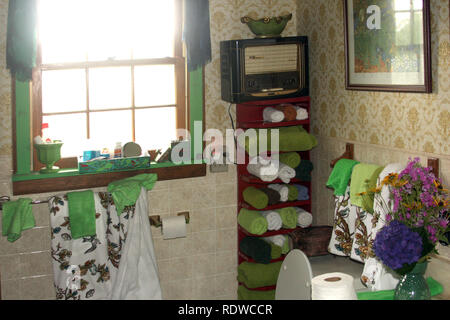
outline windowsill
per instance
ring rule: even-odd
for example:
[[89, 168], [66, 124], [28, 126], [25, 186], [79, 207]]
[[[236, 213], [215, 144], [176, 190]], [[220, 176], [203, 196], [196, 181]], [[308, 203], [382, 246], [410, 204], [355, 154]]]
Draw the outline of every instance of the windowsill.
[[159, 163], [152, 164], [150, 168], [146, 169], [131, 170], [103, 173], [86, 173], [80, 174], [77, 168], [69, 169], [62, 169], [56, 173], [42, 174], [38, 172], [34, 172], [27, 174], [14, 174], [12, 178], [13, 184], [13, 195], [35, 194], [40, 193], [53, 192], [101, 187], [105, 187], [111, 182], [144, 173], [156, 173], [158, 176], [158, 181], [206, 176], [206, 164], [176, 164], [168, 162], [157, 164]]

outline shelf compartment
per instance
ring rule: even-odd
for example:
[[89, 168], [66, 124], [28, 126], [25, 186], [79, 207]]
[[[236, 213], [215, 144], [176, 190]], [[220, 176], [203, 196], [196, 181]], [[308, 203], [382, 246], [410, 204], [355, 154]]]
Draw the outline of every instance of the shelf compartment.
[[275, 128], [289, 126], [296, 126], [300, 125], [304, 126], [308, 126], [310, 123], [309, 119], [305, 119], [307, 120], [284, 121], [280, 122], [268, 122], [262, 121], [242, 122], [238, 122], [237, 125], [238, 128], [247, 129], [262, 129]]
[[304, 200], [302, 201], [292, 201], [282, 202], [274, 205], [268, 206], [262, 209], [257, 209], [247, 203], [243, 201], [243, 202], [239, 203], [239, 206], [246, 209], [256, 211], [266, 211], [279, 209], [287, 207], [299, 207], [309, 205], [311, 204], [311, 200]]
[[302, 227], [297, 227], [293, 229], [282, 229], [270, 231], [268, 231], [265, 233], [261, 235], [259, 235], [253, 234], [243, 228], [239, 225], [238, 226], [238, 232], [243, 232], [241, 233], [247, 236], [258, 237], [267, 237], [277, 235], [283, 235], [288, 234], [296, 230], [301, 228]]
[[[242, 261], [244, 261], [252, 263], [258, 263], [255, 260], [249, 257], [240, 251], [238, 251], [238, 254]], [[285, 259], [286, 255], [280, 255], [282, 256], [276, 259], [273, 259], [269, 262], [271, 263], [275, 262], [282, 261]]]

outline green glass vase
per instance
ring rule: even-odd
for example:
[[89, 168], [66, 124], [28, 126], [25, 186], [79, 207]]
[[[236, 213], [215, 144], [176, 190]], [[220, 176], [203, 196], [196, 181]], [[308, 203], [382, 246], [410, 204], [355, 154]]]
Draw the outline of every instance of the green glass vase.
[[397, 285], [395, 289], [394, 296], [394, 300], [431, 300], [431, 295], [430, 290], [424, 276], [427, 266], [428, 262], [421, 263], [417, 263], [413, 270], [402, 277]]

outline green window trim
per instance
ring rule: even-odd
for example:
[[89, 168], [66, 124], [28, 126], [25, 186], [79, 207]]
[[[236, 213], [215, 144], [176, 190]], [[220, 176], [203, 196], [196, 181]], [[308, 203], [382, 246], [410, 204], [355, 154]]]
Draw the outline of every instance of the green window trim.
[[[31, 136], [31, 98], [30, 83], [17, 80], [15, 82], [15, 111], [16, 141], [15, 145], [16, 159], [16, 171], [11, 178], [13, 182], [20, 182], [36, 180], [81, 176], [85, 177], [88, 174], [78, 174], [78, 168], [68, 169], [62, 169], [59, 173], [43, 174], [32, 171], [32, 160], [33, 140]], [[188, 115], [191, 138], [191, 155], [193, 164], [205, 165], [202, 159], [202, 144], [196, 145], [195, 140], [203, 137], [204, 80], [203, 69], [202, 67], [188, 73], [189, 81], [189, 115]], [[169, 170], [174, 167], [187, 166], [184, 164], [163, 163], [152, 165], [150, 169], [157, 169], [166, 168]], [[137, 173], [142, 170], [132, 170]], [[43, 192], [36, 189], [36, 193]]]

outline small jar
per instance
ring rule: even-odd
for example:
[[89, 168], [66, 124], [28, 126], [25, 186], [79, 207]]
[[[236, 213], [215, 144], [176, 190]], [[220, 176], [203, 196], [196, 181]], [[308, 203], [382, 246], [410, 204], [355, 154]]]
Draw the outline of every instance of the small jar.
[[117, 142], [114, 149], [114, 158], [121, 158], [122, 156], [122, 144], [121, 142]]

